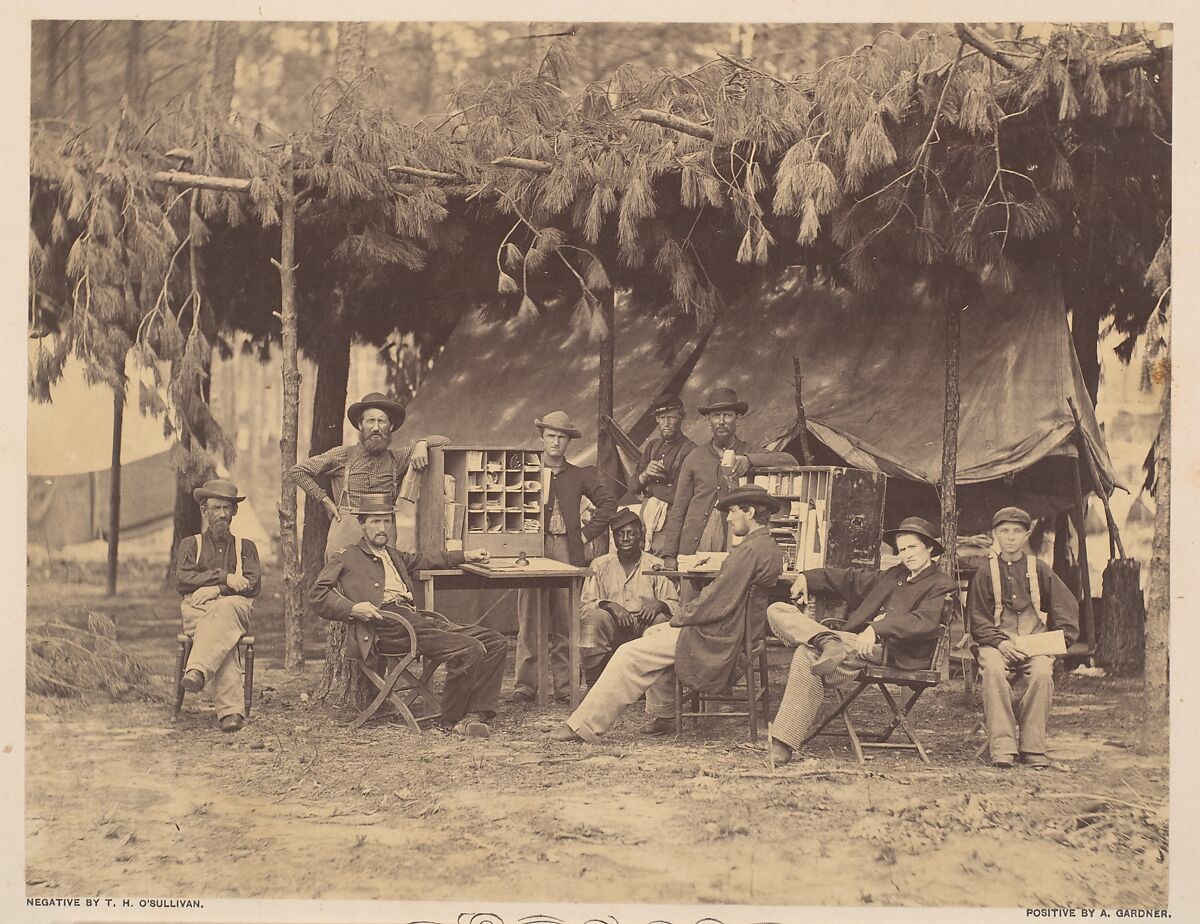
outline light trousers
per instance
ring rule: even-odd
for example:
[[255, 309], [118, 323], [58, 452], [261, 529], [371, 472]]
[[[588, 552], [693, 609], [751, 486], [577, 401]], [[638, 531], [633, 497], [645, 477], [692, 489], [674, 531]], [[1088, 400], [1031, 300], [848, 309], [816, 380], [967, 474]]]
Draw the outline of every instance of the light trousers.
[[[985, 721], [990, 753], [993, 758], [1020, 753], [1046, 755], [1047, 739], [1047, 724], [1053, 696], [1053, 656], [1036, 655], [1015, 666], [1010, 666], [998, 649], [991, 646], [979, 646], [977, 657], [980, 667]], [[1013, 699], [1015, 693], [1020, 703], [1014, 712]], [[1012, 680], [1016, 681], [1017, 689], [1013, 689]]]
[[596, 744], [599, 736], [608, 730], [625, 708], [635, 702], [644, 691], [646, 698], [646, 714], [657, 719], [674, 715], [674, 668], [677, 644], [682, 629], [660, 623], [647, 629], [642, 637], [621, 645], [614, 654], [595, 685], [591, 687], [583, 701], [567, 720], [568, 726], [585, 740]]
[[[812, 666], [820, 655], [808, 644], [816, 635], [832, 632], [849, 648], [856, 639], [856, 634], [830, 630], [806, 615], [796, 606], [785, 603], [776, 603], [767, 608], [768, 621], [774, 634], [790, 646], [796, 646], [782, 700], [771, 726], [771, 737], [794, 749], [798, 748], [812, 728], [822, 706], [826, 688], [849, 689], [865, 661], [852, 653], [837, 669], [822, 678], [812, 674]], [[882, 645], [875, 645], [869, 659], [877, 663], [882, 659]]]
[[248, 631], [253, 604], [252, 599], [237, 595], [225, 595], [198, 605], [193, 604], [187, 596], [180, 602], [184, 633], [194, 639], [187, 665], [188, 670], [198, 670], [204, 675], [206, 688], [210, 689], [219, 719], [233, 714], [242, 715], [244, 711], [244, 670], [238, 640]]

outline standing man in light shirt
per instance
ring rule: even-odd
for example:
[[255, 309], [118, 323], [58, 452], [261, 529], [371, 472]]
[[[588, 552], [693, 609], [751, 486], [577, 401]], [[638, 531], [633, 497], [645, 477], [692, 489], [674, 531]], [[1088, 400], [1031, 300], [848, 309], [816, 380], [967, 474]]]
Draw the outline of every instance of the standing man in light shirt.
[[[748, 403], [739, 400], [735, 389], [720, 387], [712, 390], [699, 412], [707, 418], [712, 434], [711, 440], [689, 453], [682, 463], [675, 492], [665, 525], [654, 543], [654, 551], [663, 558], [667, 569], [677, 568], [677, 555], [713, 551], [725, 551], [727, 547], [726, 520], [716, 505], [736, 486], [738, 479], [752, 473], [754, 466], [797, 465], [795, 458], [786, 452], [771, 452], [737, 438], [738, 421], [749, 409]], [[726, 452], [733, 456], [732, 468], [723, 471], [722, 464]]]
[[[363, 536], [352, 511], [365, 495], [385, 495], [391, 498], [394, 508], [401, 481], [409, 466], [421, 473], [428, 467], [428, 448], [449, 444], [445, 436], [428, 436], [402, 448], [392, 446], [393, 437], [403, 424], [405, 417], [404, 406], [378, 392], [368, 394], [347, 409], [347, 418], [359, 432], [359, 444], [338, 446], [299, 463], [290, 470], [289, 477], [297, 487], [320, 502], [331, 518], [325, 553], [326, 562], [337, 551], [353, 545]], [[328, 476], [332, 492], [326, 492], [316, 480]], [[396, 541], [394, 524], [388, 541], [393, 545]]]
[[616, 514], [611, 522], [615, 551], [598, 557], [591, 563], [592, 574], [584, 581], [580, 609], [583, 669], [589, 686], [599, 678], [613, 651], [623, 643], [641, 637], [650, 626], [667, 621], [680, 612], [680, 597], [676, 585], [666, 576], [646, 572], [661, 568], [662, 560], [643, 550], [642, 523], [638, 516], [627, 508]]
[[[578, 467], [567, 461], [566, 454], [570, 442], [583, 434], [564, 411], [553, 411], [534, 421], [543, 447], [542, 460], [546, 480], [544, 490], [544, 545], [546, 557], [580, 567], [587, 565], [583, 544], [604, 535], [616, 510], [616, 499], [594, 466]], [[520, 703], [532, 703], [537, 692], [536, 615], [534, 592], [518, 591], [518, 631], [515, 686], [509, 700]], [[569, 700], [570, 679], [569, 654], [569, 619], [577, 617], [570, 610], [570, 593], [565, 587], [548, 590], [550, 627], [550, 672], [556, 700]], [[580, 510], [582, 497], [587, 497], [594, 506], [593, 516], [585, 526], [581, 521]]]

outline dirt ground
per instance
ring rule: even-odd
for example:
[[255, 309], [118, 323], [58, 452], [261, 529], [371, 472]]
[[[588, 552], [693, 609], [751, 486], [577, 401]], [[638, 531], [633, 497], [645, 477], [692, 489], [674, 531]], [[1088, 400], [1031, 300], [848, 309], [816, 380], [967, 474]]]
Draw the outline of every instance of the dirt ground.
[[[242, 733], [220, 734], [204, 698], [189, 698], [178, 724], [172, 724], [166, 697], [174, 651], [174, 601], [142, 575], [120, 599], [105, 601], [95, 583], [34, 579], [29, 596], [29, 623], [52, 618], [80, 624], [89, 610], [115, 617], [122, 646], [155, 670], [155, 688], [144, 701], [83, 703], [30, 696], [27, 710], [26, 801], [27, 891], [35, 895], [705, 903], [785, 905], [901, 905], [1166, 907], [1168, 765], [1135, 753], [1139, 682], [1060, 678], [1053, 715], [1054, 769], [996, 771], [973, 757], [981, 739], [970, 734], [979, 713], [957, 678], [924, 700], [913, 715], [935, 765], [927, 770], [911, 755], [881, 753], [859, 766], [843, 740], [829, 738], [798, 761], [771, 774], [760, 753], [746, 749], [743, 719], [687, 727], [682, 739], [644, 739], [636, 733], [642, 716], [632, 707], [600, 747], [546, 741], [540, 734], [568, 712], [504, 706], [491, 740], [465, 742], [433, 731], [416, 737], [401, 725], [377, 723], [352, 732], [346, 715], [319, 702], [320, 663], [297, 678], [281, 671], [277, 595], [268, 587], [254, 619], [258, 653], [254, 715]], [[774, 698], [782, 693], [788, 653], [780, 650], [772, 671]], [[324, 634], [312, 627], [307, 648], [316, 657]], [[864, 725], [880, 712], [881, 701], [864, 706]]]

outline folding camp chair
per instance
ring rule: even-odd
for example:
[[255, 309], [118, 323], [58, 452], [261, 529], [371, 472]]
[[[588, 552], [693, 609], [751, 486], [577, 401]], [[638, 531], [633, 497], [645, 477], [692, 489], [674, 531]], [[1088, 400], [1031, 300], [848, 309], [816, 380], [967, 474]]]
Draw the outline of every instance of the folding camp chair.
[[[855, 688], [847, 693], [837, 688], [832, 688], [839, 704], [800, 744], [806, 744], [819, 735], [836, 735], [841, 733], [824, 731], [836, 719], [841, 718], [858, 762], [863, 762], [865, 749], [884, 749], [914, 751], [926, 765], [932, 764], [923, 746], [908, 721], [908, 716], [924, 691], [937, 686], [941, 681], [949, 649], [949, 625], [955, 602], [949, 594], [943, 608], [940, 634], [927, 668], [910, 670], [901, 669], [888, 664], [888, 648], [884, 643], [882, 664], [867, 664], [858, 671]], [[892, 720], [879, 732], [862, 732], [857, 729], [848, 709], [869, 686], [877, 687], [889, 708]], [[890, 688], [906, 688], [911, 692], [902, 705], [898, 703]], [[903, 732], [909, 742], [894, 742], [889, 739], [898, 728]]]
[[[736, 693], [736, 686], [723, 693], [711, 694], [685, 688], [676, 677], [674, 688], [675, 720], [675, 734], [681, 735], [685, 716], [697, 721], [703, 719], [748, 717], [749, 721], [750, 740], [757, 743], [759, 716], [765, 728], [770, 716], [770, 693], [767, 656], [765, 638], [760, 638], [756, 645], [747, 630], [744, 634], [744, 668], [743, 672], [744, 690]], [[719, 711], [711, 709], [711, 705], [734, 703], [744, 705], [745, 711]], [[690, 711], [683, 710], [685, 697], [689, 702]]]
[[[409, 643], [404, 653], [383, 653], [376, 646], [376, 628], [370, 623], [352, 619], [348, 624], [346, 649], [348, 658], [377, 691], [373, 699], [351, 723], [351, 728], [361, 728], [386, 702], [392, 711], [400, 715], [412, 730], [419, 733], [423, 722], [428, 723], [440, 716], [440, 703], [430, 684], [439, 663], [421, 659], [414, 628], [399, 614], [389, 613], [390, 617], [400, 622], [408, 633]], [[419, 698], [425, 707], [419, 717], [414, 714], [413, 707]], [[420, 674], [414, 673], [414, 668], [420, 668]]]
[[[185, 695], [182, 681], [193, 645], [193, 637], [180, 633], [177, 637], [178, 647], [174, 678], [174, 694], [172, 719], [177, 721]], [[250, 718], [253, 695], [254, 647], [255, 640], [253, 636], [243, 635], [237, 643], [242, 655], [244, 667], [244, 718]]]

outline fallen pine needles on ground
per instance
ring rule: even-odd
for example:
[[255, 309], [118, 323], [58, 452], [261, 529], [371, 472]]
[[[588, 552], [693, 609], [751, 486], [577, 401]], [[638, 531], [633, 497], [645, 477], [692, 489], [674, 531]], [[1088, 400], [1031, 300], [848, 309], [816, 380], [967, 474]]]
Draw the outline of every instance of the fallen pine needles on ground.
[[54, 621], [28, 626], [26, 640], [26, 687], [29, 694], [86, 701], [98, 696], [118, 700], [155, 699], [149, 668], [122, 649], [117, 641], [115, 622], [102, 615], [89, 612], [86, 629]]

